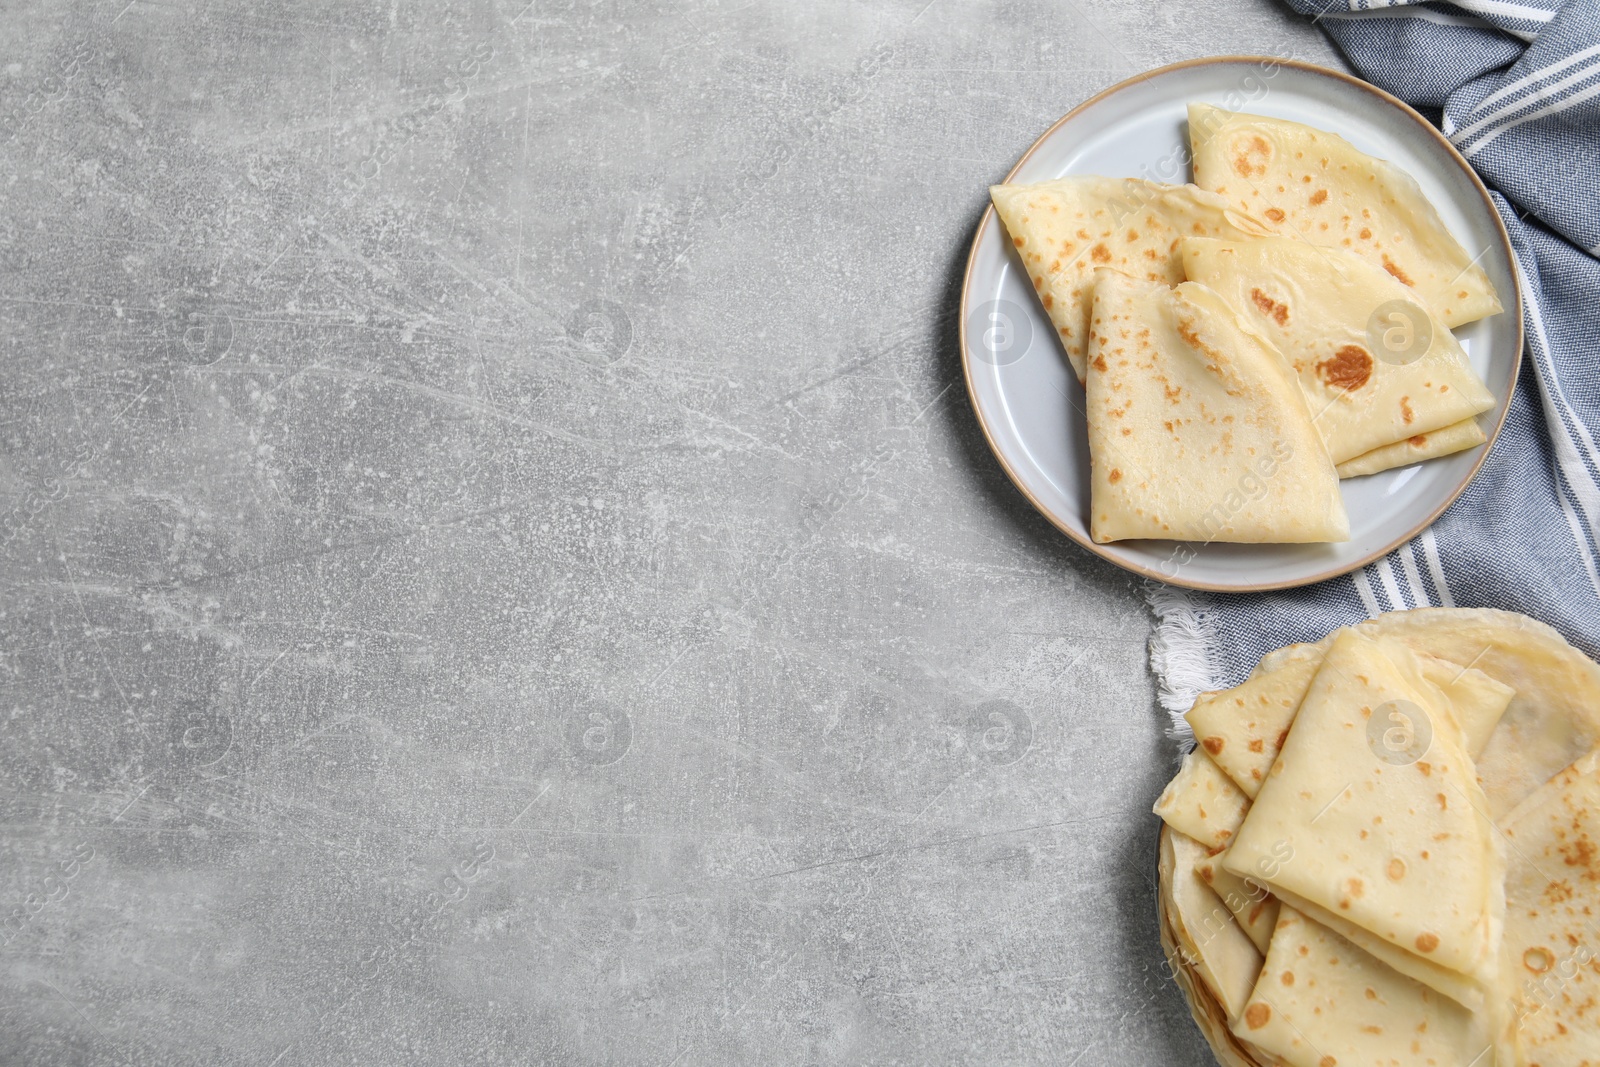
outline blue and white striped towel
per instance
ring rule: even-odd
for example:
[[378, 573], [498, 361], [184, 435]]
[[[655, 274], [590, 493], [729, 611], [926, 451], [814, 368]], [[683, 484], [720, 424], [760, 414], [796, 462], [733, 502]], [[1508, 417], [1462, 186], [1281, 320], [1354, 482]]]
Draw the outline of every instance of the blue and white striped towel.
[[[1463, 496], [1423, 535], [1355, 573], [1305, 588], [1266, 594], [1201, 596], [1163, 587], [1150, 595], [1160, 621], [1151, 646], [1164, 706], [1177, 716], [1201, 690], [1238, 683], [1265, 652], [1292, 641], [1317, 639], [1333, 629], [1385, 611], [1428, 606], [1494, 607], [1522, 612], [1553, 625], [1589, 655], [1600, 657], [1600, 286], [1600, 21], [1600, 0], [1458, 0], [1424, 3], [1351, 0], [1335, 9], [1328, 0], [1285, 0], [1296, 10], [1315, 17], [1362, 75], [1430, 116], [1483, 177], [1510, 232], [1521, 275], [1527, 354], [1505, 426], [1485, 465]], [[1188, 733], [1175, 718], [1177, 737]]]

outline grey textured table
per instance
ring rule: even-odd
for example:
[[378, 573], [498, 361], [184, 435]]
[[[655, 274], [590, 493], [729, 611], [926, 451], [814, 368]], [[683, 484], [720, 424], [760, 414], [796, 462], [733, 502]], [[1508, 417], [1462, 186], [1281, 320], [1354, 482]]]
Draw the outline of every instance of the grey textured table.
[[1205, 1064], [1209, 1059], [1160, 963], [1153, 917], [1152, 800], [1171, 765], [1146, 665], [1147, 612], [1132, 580], [1075, 549], [1029, 509], [985, 450], [960, 383], [953, 318], [966, 248], [991, 183], [1050, 122], [1092, 92], [1145, 68], [1193, 56], [1254, 49], [1335, 62], [1317, 31], [1269, 3], [683, 3], [553, 0], [458, 8], [429, 3], [104, 2], [7, 5], [0, 129], [0, 489], [4, 531], [0, 1064], [908, 1063]]

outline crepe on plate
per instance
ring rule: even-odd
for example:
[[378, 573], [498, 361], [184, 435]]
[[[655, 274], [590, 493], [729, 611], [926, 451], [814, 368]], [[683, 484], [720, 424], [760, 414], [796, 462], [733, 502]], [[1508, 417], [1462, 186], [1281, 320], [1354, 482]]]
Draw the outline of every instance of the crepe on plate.
[[1430, 608], [1386, 613], [1355, 628], [1366, 635], [1393, 639], [1420, 653], [1471, 666], [1513, 690], [1512, 697], [1474, 761], [1491, 817], [1498, 821], [1550, 779], [1600, 745], [1600, 667], [1549, 626], [1517, 613], [1490, 609]]
[[1173, 978], [1183, 993], [1193, 1018], [1223, 1067], [1275, 1067], [1278, 1061], [1229, 1032], [1229, 1015], [1201, 976], [1197, 965], [1205, 951], [1178, 918], [1178, 908], [1173, 898], [1177, 880], [1173, 846], [1165, 839], [1181, 836], [1169, 828], [1163, 828], [1159, 849], [1158, 894], [1159, 939]]
[[1279, 901], [1260, 885], [1225, 870], [1214, 856], [1207, 856], [1195, 862], [1194, 873], [1215, 892], [1232, 914], [1238, 925], [1263, 954], [1267, 951], [1279, 911]]
[[1381, 447], [1336, 465], [1340, 479], [1364, 476], [1457, 453], [1484, 443], [1488, 436], [1473, 418]]
[[[1336, 464], [1372, 454], [1375, 450], [1470, 419], [1493, 406], [1495, 399], [1477, 376], [1451, 331], [1408, 296], [1404, 286], [1358, 257], [1336, 249], [1319, 249], [1295, 238], [1273, 237], [1234, 242], [1188, 237], [1182, 243], [1183, 263], [1189, 278], [1215, 290], [1284, 355], [1299, 380], [1316, 425]], [[1392, 354], [1375, 348], [1370, 327], [1389, 308], [1415, 319], [1414, 330], [1428, 329], [1427, 347], [1420, 352]], [[1419, 348], [1424, 339], [1420, 332], [1412, 335]]]
[[990, 195], [997, 212], [1056, 331], [1079, 380], [1085, 379], [1085, 358], [1091, 285], [1096, 268], [1109, 267], [1138, 279], [1170, 285], [1185, 280], [1175, 244], [1183, 234], [1241, 238], [1271, 233], [1271, 228], [1227, 207], [1225, 200], [1191, 185], [1172, 186], [1139, 179], [1118, 179], [1095, 176], [1074, 176], [1041, 183], [991, 186]]
[[1222, 196], [1230, 205], [1315, 245], [1348, 250], [1416, 292], [1450, 328], [1500, 312], [1503, 307], [1487, 274], [1448, 230], [1414, 178], [1393, 165], [1361, 152], [1340, 136], [1286, 120], [1229, 112], [1196, 102], [1188, 110], [1195, 183]]
[[[1544, 783], [1600, 745], [1600, 667], [1551, 627], [1521, 614], [1494, 609], [1429, 607], [1382, 614], [1354, 627], [1364, 635], [1396, 641], [1430, 661], [1468, 666], [1462, 680], [1483, 689], [1479, 696], [1494, 724], [1485, 739], [1470, 722], [1464, 724], [1491, 816], [1498, 821]], [[1187, 718], [1208, 754], [1249, 797], [1255, 795], [1332, 636], [1319, 642], [1286, 646], [1265, 656], [1245, 682], [1231, 689], [1201, 694]], [[1503, 713], [1492, 713], [1495, 685], [1511, 692]]]
[[1091, 537], [1101, 543], [1131, 538], [1250, 542], [1342, 541], [1350, 536], [1334, 466], [1306, 408], [1304, 398], [1278, 353], [1245, 325], [1214, 291], [1190, 281], [1173, 288], [1139, 282], [1108, 269], [1095, 274], [1086, 384], [1086, 412], [1091, 465]]

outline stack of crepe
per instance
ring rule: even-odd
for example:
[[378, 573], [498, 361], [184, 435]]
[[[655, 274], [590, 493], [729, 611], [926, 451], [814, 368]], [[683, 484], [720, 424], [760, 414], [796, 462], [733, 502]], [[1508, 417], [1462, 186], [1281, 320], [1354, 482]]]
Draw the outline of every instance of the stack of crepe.
[[1189, 113], [1196, 185], [1088, 176], [990, 188], [994, 206], [1078, 377], [1084, 383], [1092, 471], [1090, 534], [1099, 543], [1131, 538], [1253, 542], [1342, 541], [1350, 536], [1338, 481], [1461, 451], [1486, 440], [1476, 418], [1496, 400], [1475, 373], [1451, 328], [1501, 311], [1495, 289], [1409, 176], [1334, 135], [1282, 120], [1230, 113], [1196, 104]]
[[1195, 1018], [1221, 1063], [1234, 1067], [1426, 1064], [1435, 1067], [1558, 1067], [1600, 1063], [1600, 696], [1600, 668], [1543, 625], [1513, 613], [1460, 608], [1393, 613], [1272, 654], [1237, 688], [1203, 695], [1187, 715], [1199, 743], [1154, 808], [1162, 818], [1159, 903], [1163, 947]]

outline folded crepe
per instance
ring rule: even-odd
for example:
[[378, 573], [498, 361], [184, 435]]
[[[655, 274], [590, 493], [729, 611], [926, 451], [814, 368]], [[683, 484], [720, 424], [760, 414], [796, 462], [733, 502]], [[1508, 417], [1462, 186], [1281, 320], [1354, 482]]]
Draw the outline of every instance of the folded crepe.
[[1241, 238], [1273, 232], [1269, 226], [1229, 209], [1221, 198], [1190, 185], [1173, 186], [1137, 179], [1076, 176], [1034, 184], [991, 186], [990, 196], [1009, 236], [1081, 382], [1085, 377], [1086, 336], [1093, 271], [1106, 266], [1136, 278], [1171, 286], [1184, 279], [1175, 241], [1185, 234]]
[[1260, 885], [1224, 869], [1214, 856], [1207, 855], [1195, 863], [1194, 872], [1223, 902], [1241, 928], [1262, 953], [1266, 953], [1279, 910], [1279, 901]]
[[1545, 784], [1501, 823], [1507, 839], [1505, 958], [1516, 1021], [1516, 1039], [1523, 1063], [1555, 1067], [1600, 1063], [1600, 868], [1600, 753], [1592, 753]]
[[1248, 798], [1255, 798], [1268, 773], [1313, 677], [1323, 662], [1327, 641], [1286, 646], [1264, 657], [1244, 682], [1232, 689], [1202, 693], [1185, 716], [1200, 746]]
[[1134, 280], [1111, 270], [1096, 271], [1089, 344], [1086, 410], [1091, 462], [1091, 537], [1101, 543], [1131, 538], [1250, 542], [1343, 541], [1350, 530], [1333, 465], [1281, 355], [1244, 324], [1214, 291], [1189, 281], [1171, 289]]
[[1500, 312], [1502, 305], [1485, 271], [1449, 232], [1413, 177], [1393, 165], [1360, 152], [1339, 136], [1286, 120], [1228, 112], [1203, 104], [1190, 104], [1189, 120], [1195, 183], [1222, 196], [1231, 205], [1314, 245], [1347, 249], [1415, 291], [1450, 328]]
[[1460, 452], [1486, 442], [1487, 436], [1474, 417], [1379, 448], [1336, 465], [1340, 479], [1364, 476]]
[[[1161, 848], [1160, 882], [1157, 895], [1159, 939], [1173, 978], [1183, 993], [1193, 1018], [1222, 1067], [1277, 1067], [1279, 1061], [1252, 1045], [1235, 1037], [1230, 1031], [1228, 1014], [1200, 977], [1196, 967], [1198, 953], [1180, 947], [1174, 915], [1177, 910], [1171, 899], [1172, 865], [1170, 846], [1163, 844]], [[1163, 829], [1163, 837], [1174, 833]]]
[[1153, 811], [1175, 830], [1200, 841], [1211, 851], [1225, 847], [1242, 820], [1249, 801], [1235, 784], [1200, 750], [1196, 749], [1186, 756], [1179, 772], [1169, 783], [1158, 798]]
[[1203, 845], [1181, 834], [1168, 831], [1162, 834], [1160, 844], [1163, 881], [1171, 893], [1170, 917], [1186, 962], [1194, 968], [1230, 1017], [1242, 1011], [1262, 965], [1262, 955], [1217, 895], [1194, 874], [1194, 864], [1207, 853]]
[[[1410, 651], [1396, 644], [1386, 647], [1352, 629], [1339, 630], [1304, 698], [1277, 759], [1222, 860], [1224, 868], [1264, 883], [1290, 907], [1303, 903], [1340, 918], [1426, 964], [1429, 977], [1441, 970], [1489, 989], [1496, 973], [1504, 906], [1502, 887], [1504, 862], [1461, 731], [1450, 713], [1410, 684], [1421, 668], [1395, 665]], [[1411, 761], [1382, 758], [1377, 745], [1391, 722], [1403, 723], [1427, 744]], [[1461, 993], [1458, 982], [1444, 992]]]
[[1233, 1020], [1232, 1033], [1277, 1057], [1289, 1067], [1373, 1067], [1400, 1064], [1440, 1067], [1492, 1067], [1498, 1031], [1489, 1013], [1476, 1013], [1391, 969], [1350, 942], [1286, 905], [1281, 911], [1260, 976], [1243, 1010]]
[[[1308, 686], [1333, 639], [1333, 634], [1317, 643], [1288, 646], [1264, 658], [1246, 681], [1233, 689], [1202, 694], [1185, 717], [1195, 733], [1198, 744], [1246, 796], [1253, 798], [1276, 758]], [[1443, 699], [1465, 735], [1467, 753], [1475, 757], [1482, 751], [1513, 697], [1515, 691], [1479, 670], [1423, 653], [1414, 654], [1422, 679], [1407, 679], [1431, 698]]]
[[1316, 247], [1295, 238], [1275, 237], [1233, 242], [1187, 237], [1182, 243], [1183, 262], [1189, 278], [1213, 289], [1287, 357], [1302, 387], [1314, 421], [1336, 463], [1343, 463], [1404, 440], [1458, 423], [1494, 406], [1495, 399], [1477, 376], [1451, 331], [1432, 317], [1427, 349], [1404, 362], [1372, 350], [1369, 326], [1383, 308], [1404, 305], [1420, 324], [1427, 312], [1408, 297], [1407, 290], [1387, 274], [1348, 252]]
[[[1470, 976], [1457, 972], [1384, 940], [1352, 922], [1339, 912], [1329, 910], [1293, 893], [1284, 892], [1280, 905], [1290, 907], [1337, 934], [1395, 971], [1438, 992], [1473, 1011], [1481, 1010], [1487, 1005], [1489, 971]], [[1225, 852], [1216, 862], [1225, 862]]]

